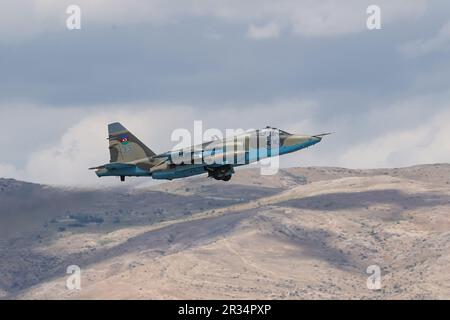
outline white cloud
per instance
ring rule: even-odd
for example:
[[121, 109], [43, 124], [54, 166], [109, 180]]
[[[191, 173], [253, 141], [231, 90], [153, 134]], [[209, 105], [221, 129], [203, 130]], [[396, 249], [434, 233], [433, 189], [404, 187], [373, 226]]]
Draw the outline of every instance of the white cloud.
[[[450, 112], [430, 113], [428, 107], [432, 103], [439, 110], [448, 110], [443, 104], [429, 97], [419, 97], [406, 101], [400, 101], [382, 110], [375, 109], [363, 117], [343, 116], [338, 115], [324, 120], [319, 103], [312, 100], [288, 100], [250, 106], [231, 105], [207, 110], [181, 105], [139, 105], [123, 107], [119, 105], [99, 107], [83, 114], [82, 118], [73, 118], [71, 124], [66, 126], [61, 135], [59, 129], [53, 132], [54, 138], [48, 139], [50, 132], [36, 130], [32, 132], [33, 136], [46, 136], [32, 153], [27, 149], [19, 148], [26, 163], [22, 166], [3, 160], [0, 166], [0, 176], [17, 178], [23, 180], [48, 184], [78, 186], [102, 186], [117, 185], [117, 180], [113, 178], [97, 178], [94, 173], [86, 168], [107, 163], [109, 159], [107, 144], [107, 122], [120, 121], [153, 150], [158, 153], [169, 150], [177, 143], [170, 141], [172, 130], [179, 128], [193, 129], [194, 120], [203, 120], [203, 130], [216, 127], [224, 133], [226, 128], [241, 129], [259, 128], [270, 125], [295, 133], [315, 134], [328, 131], [337, 131], [334, 135], [325, 138], [323, 142], [313, 148], [281, 157], [281, 166], [302, 166], [317, 165], [355, 167], [383, 167], [404, 166], [422, 163], [450, 162], [450, 144], [446, 141], [450, 133]], [[73, 110], [61, 111], [53, 118], [48, 110], [42, 106], [41, 111], [49, 117], [47, 123], [58, 121], [67, 122], [73, 114]], [[9, 132], [16, 142], [28, 139], [29, 133], [15, 121], [16, 127], [10, 126]], [[152, 180], [135, 178], [136, 183], [144, 183]], [[1, 149], [5, 142], [0, 142]]]
[[368, 6], [375, 4], [381, 8], [381, 17], [383, 26], [395, 23], [400, 23], [406, 19], [413, 19], [420, 16], [425, 12], [428, 1], [424, 0], [412, 1], [403, 0], [389, 1], [379, 0], [375, 3], [372, 1], [350, 0], [345, 1], [333, 0], [327, 0], [325, 1], [300, 1], [301, 5], [290, 7], [286, 7], [284, 15], [290, 23], [294, 33], [306, 36], [328, 36], [348, 34], [367, 31], [367, 27], [366, 23], [368, 16], [366, 12]]
[[[116, 180], [109, 178], [98, 179], [88, 168], [109, 162], [109, 155], [107, 145], [107, 124], [118, 120], [158, 154], [171, 149], [177, 143], [170, 141], [172, 130], [179, 128], [185, 128], [192, 131], [195, 120], [204, 120], [203, 131], [209, 128], [217, 126], [224, 133], [226, 128], [245, 129], [264, 127], [266, 125], [276, 125], [281, 127], [308, 130], [308, 122], [303, 120], [296, 120], [307, 118], [317, 107], [317, 103], [313, 101], [291, 100], [277, 102], [271, 105], [257, 105], [247, 108], [229, 106], [225, 109], [207, 111], [195, 109], [189, 106], [176, 106], [162, 105], [145, 107], [140, 105], [123, 107], [119, 106], [98, 107], [96, 111], [86, 112], [81, 119], [73, 118], [72, 124], [68, 125], [61, 137], [59, 130], [53, 131], [54, 137], [47, 138], [52, 135], [45, 131], [33, 130], [33, 135], [44, 137], [31, 153], [28, 149], [18, 148], [26, 164], [20, 168], [4, 162], [0, 166], [0, 177], [12, 177], [23, 180], [48, 184], [80, 186], [91, 185], [108, 185], [115, 184]], [[47, 116], [47, 124], [57, 121], [67, 122], [73, 116], [73, 110], [61, 110], [51, 117], [52, 108], [41, 107], [41, 112]], [[16, 128], [10, 127], [9, 132], [17, 143], [28, 139], [26, 124], [20, 127], [16, 126], [21, 121], [14, 121]], [[282, 112], [291, 114], [292, 118], [286, 118]], [[32, 114], [35, 107], [29, 107], [30, 112], [27, 114]], [[0, 142], [2, 149], [5, 142]], [[15, 148], [13, 143], [9, 148]]]
[[[180, 126], [183, 121], [182, 113], [189, 112], [189, 108], [171, 107], [148, 110], [141, 110], [130, 107], [125, 109], [118, 106], [110, 108], [107, 112], [103, 110], [93, 113], [69, 127], [64, 134], [54, 145], [44, 146], [39, 150], [29, 155], [24, 171], [25, 179], [31, 181], [59, 185], [90, 185], [99, 183], [98, 179], [92, 171], [87, 171], [88, 168], [109, 162], [109, 156], [107, 140], [107, 124], [116, 121], [120, 121], [145, 142], [156, 152], [166, 151], [160, 147], [168, 146], [172, 126]], [[113, 183], [112, 179], [103, 179], [100, 183], [106, 185]], [[170, 126], [165, 122], [170, 118]], [[166, 143], [160, 143], [162, 139]]]
[[398, 130], [391, 130], [368, 141], [349, 148], [339, 157], [338, 162], [343, 166], [363, 168], [392, 167], [397, 167], [406, 166], [424, 163], [429, 163], [450, 162], [450, 145], [447, 140], [450, 135], [450, 128], [448, 124], [450, 120], [450, 112], [446, 112], [425, 120], [420, 126]]
[[10, 164], [4, 164], [0, 163], [0, 177], [5, 178], [14, 178], [19, 179], [23, 176], [21, 172], [18, 171], [16, 167]]
[[[289, 30], [296, 34], [311, 36], [326, 36], [352, 33], [366, 30], [367, 6], [374, 3], [370, 1], [352, 0], [325, 0], [321, 1], [301, 0], [249, 0], [245, 1], [231, 0], [220, 1], [200, 0], [150, 0], [146, 1], [136, 0], [79, 0], [75, 2], [82, 10], [82, 32], [95, 25], [102, 24], [132, 25], [146, 23], [161, 24], [170, 23], [184, 17], [210, 17], [223, 20], [230, 23], [261, 24], [272, 22]], [[15, 41], [50, 32], [72, 32], [65, 29], [66, 11], [67, 6], [74, 3], [69, 0], [7, 0], [2, 2], [2, 9], [0, 13], [0, 40]], [[409, 1], [405, 0], [390, 1], [386, 0], [378, 0], [377, 5], [381, 6], [383, 24], [387, 24], [400, 21], [405, 18], [411, 19], [420, 15], [425, 11], [428, 1], [424, 0]], [[271, 34], [275, 34], [275, 28], [271, 26]]]
[[443, 51], [450, 51], [450, 20], [441, 27], [441, 28], [434, 36], [428, 39], [420, 39], [410, 42], [404, 44], [399, 47], [400, 52], [405, 56], [410, 57], [418, 57], [426, 55], [431, 53]]
[[248, 30], [247, 33], [247, 37], [257, 40], [264, 39], [276, 38], [278, 37], [280, 33], [280, 29], [278, 25], [274, 22], [272, 22], [266, 25], [262, 26], [260, 26], [250, 25]]

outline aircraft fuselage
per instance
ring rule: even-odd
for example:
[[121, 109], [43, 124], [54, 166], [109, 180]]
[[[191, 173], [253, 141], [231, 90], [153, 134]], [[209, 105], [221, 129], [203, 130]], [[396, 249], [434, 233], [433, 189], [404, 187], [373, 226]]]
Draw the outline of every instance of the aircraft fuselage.
[[162, 154], [156, 155], [123, 127], [119, 124], [112, 124], [110, 128], [110, 149], [112, 161], [108, 164], [95, 168], [97, 176], [120, 176], [123, 181], [126, 176], [133, 176], [137, 177], [150, 176], [154, 179], [177, 179], [205, 173], [218, 180], [228, 181], [234, 172], [234, 167], [245, 165], [264, 159], [282, 155], [307, 148], [320, 142], [325, 134], [312, 136], [306, 135], [291, 134], [278, 129], [269, 127], [259, 130], [255, 130], [231, 137], [219, 140], [215, 140], [187, 148], [170, 151]]

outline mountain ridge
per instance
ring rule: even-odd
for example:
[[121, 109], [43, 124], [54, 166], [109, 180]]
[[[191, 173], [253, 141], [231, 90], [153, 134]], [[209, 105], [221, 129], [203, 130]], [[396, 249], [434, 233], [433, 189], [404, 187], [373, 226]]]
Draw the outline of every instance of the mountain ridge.
[[[149, 187], [96, 190], [66, 190], [45, 186], [0, 179], [0, 186], [11, 184], [7, 192], [0, 192], [0, 223], [16, 231], [11, 237], [2, 232], [0, 241], [0, 289], [4, 299], [21, 298], [43, 299], [104, 298], [166, 298], [301, 299], [356, 298], [360, 299], [433, 298], [449, 298], [447, 287], [450, 281], [444, 270], [450, 258], [450, 164], [435, 164], [396, 169], [359, 170], [317, 167], [281, 169], [277, 176], [259, 176], [258, 170], [238, 170], [232, 180], [226, 184], [202, 178], [192, 178]], [[65, 288], [66, 269], [69, 264], [79, 265], [83, 272], [82, 291], [70, 291]], [[383, 289], [375, 291], [366, 288], [366, 267], [379, 264], [382, 275]], [[28, 192], [26, 200], [20, 197], [20, 191]], [[14, 224], [14, 218], [22, 222]]]

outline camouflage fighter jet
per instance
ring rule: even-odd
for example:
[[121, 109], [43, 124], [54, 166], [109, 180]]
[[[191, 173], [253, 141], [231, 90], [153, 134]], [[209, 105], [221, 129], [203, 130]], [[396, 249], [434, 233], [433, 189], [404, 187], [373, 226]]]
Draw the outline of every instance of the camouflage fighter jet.
[[263, 129], [249, 131], [235, 136], [222, 139], [217, 139], [187, 148], [156, 154], [123, 126], [117, 122], [108, 125], [109, 139], [110, 163], [97, 167], [92, 168], [98, 177], [109, 176], [118, 176], [123, 182], [127, 176], [138, 177], [144, 176], [156, 179], [165, 179], [169, 180], [207, 173], [208, 177], [228, 182], [234, 172], [234, 167], [245, 165], [267, 158], [294, 152], [311, 146], [321, 141], [328, 133], [309, 136], [305, 135], [292, 134], [272, 127], [267, 127]]

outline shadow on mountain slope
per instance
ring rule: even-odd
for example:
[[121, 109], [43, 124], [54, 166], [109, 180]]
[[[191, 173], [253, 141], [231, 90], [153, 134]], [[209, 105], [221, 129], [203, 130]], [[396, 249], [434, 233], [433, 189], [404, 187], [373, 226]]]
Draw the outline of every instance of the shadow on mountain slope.
[[48, 256], [25, 249], [12, 253], [8, 257], [1, 255], [0, 259], [8, 259], [9, 263], [1, 265], [0, 272], [3, 276], [0, 283], [0, 289], [13, 294], [46, 280], [65, 275], [67, 266], [75, 264], [83, 269], [91, 265], [114, 257], [137, 252], [142, 256], [153, 257], [170, 254], [211, 242], [233, 231], [236, 226], [244, 219], [253, 213], [248, 211], [225, 215], [215, 218], [206, 218], [194, 221], [182, 222], [157, 229], [132, 237], [123, 243], [104, 249], [100, 248], [90, 252], [79, 252], [63, 256]]
[[404, 210], [406, 209], [413, 210], [417, 208], [430, 207], [441, 205], [450, 205], [450, 198], [448, 195], [431, 193], [408, 194], [394, 189], [387, 189], [385, 190], [378, 190], [358, 192], [348, 192], [323, 194], [301, 198], [291, 199], [277, 203], [277, 205], [301, 209], [326, 211], [345, 210], [363, 208], [368, 208], [373, 205], [387, 204], [395, 206]]

